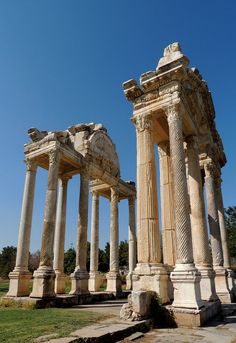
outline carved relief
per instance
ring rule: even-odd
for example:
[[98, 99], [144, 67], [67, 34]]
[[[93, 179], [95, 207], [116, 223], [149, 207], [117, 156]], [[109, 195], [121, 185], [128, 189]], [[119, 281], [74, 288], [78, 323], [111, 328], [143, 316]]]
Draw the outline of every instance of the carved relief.
[[152, 120], [150, 116], [148, 115], [139, 115], [135, 117], [134, 120], [136, 127], [138, 133], [139, 133], [145, 130], [151, 130], [152, 128]]

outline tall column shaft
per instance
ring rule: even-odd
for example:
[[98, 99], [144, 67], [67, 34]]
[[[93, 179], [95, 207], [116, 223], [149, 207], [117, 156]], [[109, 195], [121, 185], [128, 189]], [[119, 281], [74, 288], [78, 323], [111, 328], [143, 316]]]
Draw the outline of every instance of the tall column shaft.
[[218, 212], [216, 194], [215, 188], [214, 173], [214, 168], [212, 164], [208, 163], [204, 165], [205, 175], [206, 197], [207, 202], [208, 218], [210, 230], [211, 242], [213, 265], [215, 267], [219, 266], [223, 266], [223, 256], [221, 243], [220, 230], [218, 216]]
[[182, 111], [183, 110], [180, 104], [170, 106], [167, 111], [167, 117], [169, 128], [170, 149], [171, 155], [171, 162], [173, 173], [174, 194], [175, 212], [176, 247], [176, 265], [174, 270], [171, 274], [171, 279], [173, 283], [174, 291], [174, 299], [173, 306], [180, 307], [198, 308], [204, 305], [201, 300], [200, 287], [200, 274], [196, 269], [193, 263], [193, 258], [192, 237], [189, 211], [188, 194], [186, 174], [184, 149], [183, 144]]
[[193, 244], [193, 250], [194, 262], [197, 267], [210, 267], [211, 264], [209, 247], [208, 240], [208, 236], [206, 219], [205, 214], [204, 202], [202, 185], [201, 174], [199, 163], [199, 159], [198, 148], [196, 138], [192, 136], [187, 138], [187, 145], [188, 167], [189, 193], [191, 210], [190, 211], [192, 234], [193, 242], [196, 244]]
[[58, 181], [58, 202], [57, 206], [56, 225], [55, 231], [54, 254], [54, 262], [53, 266], [56, 273], [55, 288], [55, 293], [64, 293], [65, 287], [64, 263], [64, 250], [65, 238], [66, 216], [67, 194], [68, 179], [62, 177]]
[[90, 272], [97, 272], [98, 270], [98, 264], [99, 244], [99, 196], [96, 192], [92, 192], [92, 206], [91, 227], [91, 233], [90, 254]]
[[136, 126], [137, 148], [137, 206], [138, 228], [137, 242], [138, 244], [138, 263], [160, 263], [161, 259], [160, 236], [158, 218], [157, 193], [156, 172], [156, 168], [154, 148], [152, 119], [148, 116], [139, 116], [135, 122]]
[[9, 273], [10, 283], [8, 296], [22, 296], [29, 295], [29, 280], [31, 277], [31, 273], [29, 273], [28, 268], [29, 251], [30, 243], [31, 229], [35, 187], [36, 169], [37, 167], [35, 162], [29, 159], [26, 159], [26, 173], [24, 191], [23, 195], [22, 206], [19, 229], [19, 233], [17, 249], [16, 264], [13, 272]]
[[200, 282], [201, 294], [202, 299], [208, 301], [218, 299], [216, 295], [214, 279], [215, 274], [212, 269], [210, 253], [208, 239], [208, 235], [205, 211], [203, 192], [201, 172], [199, 162], [199, 157], [197, 137], [193, 136], [188, 136], [186, 141], [187, 141], [188, 172], [189, 193], [190, 201], [190, 214], [192, 231], [193, 249], [194, 262], [196, 266], [201, 273], [201, 278]]
[[71, 278], [72, 282], [70, 294], [75, 294], [88, 293], [88, 280], [89, 276], [87, 270], [86, 261], [87, 263], [87, 237], [88, 215], [88, 205], [89, 183], [89, 177], [86, 170], [83, 170], [80, 175], [80, 186], [79, 209], [78, 220], [77, 237], [76, 260], [76, 265], [74, 273], [71, 274]]
[[227, 238], [227, 233], [225, 225], [225, 219], [223, 202], [221, 186], [221, 180], [222, 179], [218, 178], [216, 186], [217, 206], [218, 210], [218, 214], [220, 230], [222, 246], [223, 257], [224, 263], [224, 267], [227, 269], [231, 268], [230, 267], [230, 259], [228, 247]]
[[163, 254], [163, 261], [165, 265], [171, 266], [175, 266], [176, 254], [176, 243], [174, 221], [174, 207], [173, 190], [173, 186], [171, 168], [170, 154], [169, 149], [169, 142], [161, 142], [158, 147], [159, 157], [160, 181], [160, 195], [161, 203], [162, 225]]
[[117, 190], [115, 188], [111, 188], [110, 212], [110, 272], [118, 273], [119, 269], [119, 233], [118, 228], [119, 230], [118, 217], [118, 204], [119, 198]]
[[49, 160], [48, 179], [46, 196], [43, 225], [41, 246], [40, 263], [39, 267], [34, 273], [33, 289], [30, 297], [37, 297], [41, 298], [46, 297], [51, 297], [55, 296], [54, 289], [54, 285], [55, 273], [53, 269], [52, 263], [53, 259], [53, 249], [55, 229], [56, 213], [57, 197], [58, 175], [59, 166], [60, 154], [58, 150], [52, 150], [49, 154]]
[[176, 244], [176, 264], [193, 264], [193, 251], [191, 237], [191, 228], [189, 212], [188, 195], [184, 152], [183, 143], [182, 122], [182, 118], [176, 107], [169, 108], [168, 116], [170, 147], [173, 175], [174, 191], [175, 213]]
[[119, 235], [118, 212], [118, 208], [119, 196], [118, 189], [114, 187], [111, 188], [110, 209], [110, 269], [108, 274], [107, 272], [107, 291], [116, 293], [121, 291], [121, 283], [119, 273]]
[[99, 289], [103, 281], [103, 279], [102, 274], [98, 271], [99, 255], [99, 196], [97, 192], [93, 191], [92, 192], [92, 205], [91, 226], [91, 233], [90, 254], [90, 263], [89, 284], [89, 291], [99, 291]]
[[136, 253], [136, 234], [135, 215], [135, 198], [134, 196], [128, 198], [129, 210], [129, 272], [131, 272], [134, 270], [136, 263], [136, 258], [137, 260]]
[[215, 180], [216, 172], [215, 167], [212, 162], [207, 162], [204, 164], [205, 176], [206, 194], [208, 214], [208, 218], [210, 230], [213, 265], [216, 274], [215, 279], [216, 292], [218, 296], [223, 303], [231, 302], [231, 294], [228, 286], [228, 282], [227, 278], [228, 272], [223, 266], [224, 261], [223, 259], [223, 255], [220, 229], [219, 222], [217, 202], [216, 185]]
[[79, 270], [83, 271], [87, 271], [86, 263], [87, 259], [87, 237], [88, 215], [88, 205], [89, 183], [89, 179], [86, 173], [81, 173], [80, 176], [80, 189], [79, 208], [78, 223], [77, 240], [76, 263], [76, 269]]

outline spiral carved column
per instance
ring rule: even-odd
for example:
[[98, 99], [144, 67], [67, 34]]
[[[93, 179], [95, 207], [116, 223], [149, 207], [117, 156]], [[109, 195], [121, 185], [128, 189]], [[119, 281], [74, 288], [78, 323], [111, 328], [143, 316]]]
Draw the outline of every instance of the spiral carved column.
[[189, 212], [188, 195], [184, 153], [183, 140], [182, 117], [182, 109], [179, 104], [177, 105], [173, 105], [167, 108], [167, 117], [169, 128], [170, 151], [173, 174], [174, 193], [175, 213], [176, 246], [176, 265], [174, 270], [171, 274], [171, 279], [173, 283], [174, 291], [174, 299], [173, 306], [178, 307], [200, 308], [203, 305], [201, 300], [200, 289], [200, 274], [196, 269], [193, 262], [193, 257], [192, 238]]

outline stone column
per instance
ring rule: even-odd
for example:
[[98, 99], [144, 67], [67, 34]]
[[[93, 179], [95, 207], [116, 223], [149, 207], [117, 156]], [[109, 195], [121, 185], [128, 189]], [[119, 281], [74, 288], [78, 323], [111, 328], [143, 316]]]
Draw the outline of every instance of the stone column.
[[136, 291], [143, 289], [157, 292], [161, 298], [164, 304], [169, 301], [167, 288], [168, 276], [166, 271], [161, 262], [161, 253], [160, 234], [158, 216], [156, 172], [156, 168], [154, 148], [153, 129], [152, 114], [144, 113], [132, 118], [136, 126], [137, 152], [137, 238], [138, 260], [132, 279], [133, 281], [133, 290]]
[[78, 230], [76, 256], [76, 265], [74, 273], [71, 274], [71, 278], [72, 282], [70, 294], [84, 294], [88, 293], [88, 281], [89, 275], [87, 271], [86, 263], [87, 259], [87, 237], [88, 215], [88, 203], [89, 181], [89, 177], [86, 170], [83, 170], [80, 175], [80, 194], [79, 205], [78, 226]]
[[167, 112], [167, 117], [169, 128], [170, 149], [171, 157], [171, 162], [173, 173], [175, 212], [176, 247], [176, 263], [174, 271], [170, 274], [174, 289], [174, 299], [173, 306], [175, 307], [192, 308], [199, 308], [203, 306], [200, 293], [200, 274], [196, 269], [193, 262], [193, 254], [191, 228], [189, 212], [189, 208], [187, 184], [185, 164], [185, 160], [183, 142], [182, 113], [183, 111], [179, 104], [168, 107]]
[[214, 280], [215, 274], [212, 268], [209, 246], [207, 226], [205, 212], [203, 192], [202, 181], [199, 160], [197, 137], [193, 136], [189, 136], [186, 140], [187, 144], [188, 170], [189, 198], [190, 196], [190, 213], [192, 232], [194, 261], [196, 268], [200, 271], [201, 275], [200, 287], [201, 289], [201, 299], [208, 301], [217, 300], [218, 298], [216, 294]]
[[136, 235], [135, 214], [135, 196], [131, 196], [128, 198], [129, 212], [129, 272], [126, 278], [126, 288], [128, 289], [132, 289], [132, 276], [134, 269], [136, 265], [137, 257], [136, 245], [137, 245], [136, 239]]
[[119, 191], [116, 187], [111, 187], [110, 210], [110, 267], [109, 271], [106, 276], [107, 280], [107, 291], [117, 293], [121, 292], [121, 282], [119, 272], [119, 234], [118, 213]]
[[174, 222], [174, 207], [173, 190], [173, 186], [171, 168], [170, 151], [169, 146], [169, 142], [162, 142], [158, 144], [159, 160], [160, 184], [161, 215], [162, 213], [162, 235], [163, 257], [163, 261], [166, 268], [168, 272], [168, 294], [170, 299], [173, 300], [173, 287], [172, 283], [170, 279], [170, 274], [175, 264], [176, 256], [176, 242]]
[[55, 285], [55, 294], [65, 293], [65, 285], [64, 262], [64, 250], [65, 238], [66, 216], [67, 194], [68, 178], [61, 176], [58, 182], [59, 189], [58, 196], [57, 214], [56, 219], [55, 237], [54, 248], [54, 262], [53, 266], [56, 274]]
[[174, 226], [174, 208], [173, 191], [173, 187], [171, 171], [170, 155], [169, 148], [169, 142], [161, 142], [158, 147], [159, 157], [160, 179], [160, 196], [161, 200], [162, 222], [162, 227], [163, 249], [163, 260], [165, 265], [172, 267], [175, 265], [176, 255], [175, 229]]
[[53, 249], [55, 228], [57, 196], [58, 174], [60, 155], [59, 151], [57, 149], [53, 149], [49, 154], [49, 159], [48, 180], [46, 196], [44, 215], [44, 220], [43, 225], [41, 246], [40, 263], [39, 268], [34, 272], [33, 289], [29, 297], [36, 297], [40, 298], [49, 297], [54, 297], [55, 295], [54, 288], [55, 272], [52, 265], [53, 257]]
[[29, 296], [29, 282], [31, 278], [32, 274], [29, 272], [28, 267], [29, 251], [31, 230], [34, 196], [35, 187], [36, 169], [37, 168], [36, 163], [32, 160], [26, 158], [26, 173], [25, 182], [22, 205], [21, 215], [19, 229], [19, 233], [17, 250], [16, 263], [14, 270], [9, 275], [10, 282], [9, 289], [7, 296], [12, 296], [16, 297], [21, 296]]
[[98, 268], [99, 246], [99, 196], [97, 192], [93, 191], [92, 192], [92, 206], [91, 227], [91, 233], [90, 254], [90, 263], [89, 284], [89, 291], [93, 291], [94, 292], [98, 291], [100, 287], [102, 282], [102, 278], [101, 273], [98, 272]]
[[205, 176], [206, 194], [208, 215], [209, 227], [210, 228], [211, 244], [213, 263], [213, 267], [215, 271], [216, 275], [215, 280], [216, 292], [218, 296], [223, 303], [231, 302], [231, 297], [227, 282], [227, 272], [223, 265], [223, 254], [221, 242], [221, 238], [218, 213], [216, 193], [215, 182], [215, 168], [212, 162], [207, 162], [204, 164]]
[[228, 246], [228, 241], [226, 228], [225, 223], [225, 217], [224, 210], [222, 193], [221, 186], [222, 181], [220, 177], [219, 176], [216, 180], [216, 192], [217, 200], [218, 214], [220, 230], [221, 236], [222, 248], [224, 264], [223, 265], [226, 270], [227, 270], [228, 274], [228, 286], [231, 293], [234, 297], [236, 296], [235, 277], [234, 273], [231, 268], [230, 261], [229, 251]]

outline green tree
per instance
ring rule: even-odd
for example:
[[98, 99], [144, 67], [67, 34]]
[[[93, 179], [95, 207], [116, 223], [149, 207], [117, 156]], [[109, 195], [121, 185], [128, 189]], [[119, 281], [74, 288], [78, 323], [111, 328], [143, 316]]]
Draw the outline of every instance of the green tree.
[[1, 253], [0, 254], [0, 276], [3, 278], [7, 278], [10, 271], [11, 272], [13, 270], [15, 265], [17, 248], [13, 246], [8, 246], [3, 248]]
[[228, 241], [229, 253], [231, 257], [236, 257], [236, 206], [232, 206], [234, 207], [229, 207], [225, 209], [225, 219], [228, 237]]
[[76, 252], [74, 248], [72, 247], [65, 252], [64, 257], [64, 270], [65, 274], [69, 275], [70, 274], [74, 271], [75, 267], [76, 257]]
[[128, 268], [128, 244], [127, 240], [123, 241], [120, 241], [119, 248], [119, 265], [120, 267], [127, 266]]

